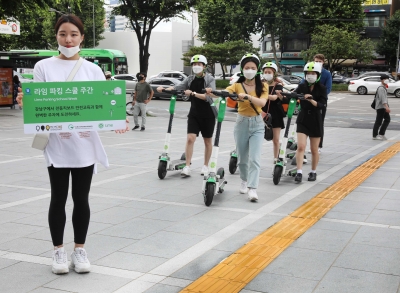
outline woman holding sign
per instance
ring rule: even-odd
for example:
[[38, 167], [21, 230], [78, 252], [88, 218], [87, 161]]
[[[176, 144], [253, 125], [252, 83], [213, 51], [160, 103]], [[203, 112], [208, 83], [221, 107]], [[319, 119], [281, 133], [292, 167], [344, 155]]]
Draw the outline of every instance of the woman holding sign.
[[[70, 174], [72, 178], [72, 195], [74, 206], [72, 217], [75, 247], [71, 255], [71, 267], [78, 273], [86, 273], [90, 271], [90, 263], [84, 248], [90, 219], [89, 194], [93, 172], [96, 173], [96, 164], [99, 163], [108, 168], [108, 159], [98, 134], [94, 130], [84, 132], [63, 132], [50, 134], [48, 143], [43, 151], [47, 163], [51, 189], [51, 198], [48, 218], [52, 241], [54, 246], [52, 272], [56, 274], [64, 274], [69, 272], [67, 254], [63, 244], [64, 231], [66, 220], [65, 207], [68, 195]], [[34, 81], [41, 82], [56, 82], [69, 80], [78, 81], [103, 81], [105, 77], [100, 67], [88, 61], [81, 59], [79, 55], [80, 45], [84, 38], [84, 27], [82, 21], [75, 15], [62, 15], [55, 26], [56, 39], [58, 40], [60, 55], [39, 61], [34, 68]], [[22, 92], [18, 96], [19, 105], [22, 105]], [[125, 132], [127, 129], [116, 132]]]

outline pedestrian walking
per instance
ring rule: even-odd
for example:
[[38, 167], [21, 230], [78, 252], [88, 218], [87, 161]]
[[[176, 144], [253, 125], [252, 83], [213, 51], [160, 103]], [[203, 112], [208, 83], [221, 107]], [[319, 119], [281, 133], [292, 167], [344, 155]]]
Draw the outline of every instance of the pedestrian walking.
[[[56, 274], [64, 274], [69, 272], [67, 253], [63, 241], [66, 218], [65, 206], [67, 201], [70, 175], [72, 179], [72, 197], [74, 204], [72, 216], [72, 221], [74, 232], [74, 250], [71, 255], [71, 263], [70, 267], [78, 273], [86, 273], [90, 271], [90, 265], [84, 245], [86, 241], [90, 218], [89, 193], [93, 174], [97, 172], [96, 164], [101, 163], [105, 168], [109, 165], [107, 156], [97, 132], [92, 131], [84, 132], [70, 132], [50, 133], [48, 142], [44, 150], [44, 156], [47, 164], [51, 189], [51, 197], [48, 218], [51, 236], [54, 247], [53, 253], [52, 272]], [[81, 20], [75, 15], [68, 14], [60, 16], [55, 26], [56, 37], [59, 47], [60, 55], [42, 60], [36, 63], [34, 69], [34, 82], [54, 82], [68, 79], [71, 72], [81, 60], [79, 55], [80, 45], [84, 38], [84, 26]], [[73, 81], [103, 81], [105, 77], [100, 67], [83, 59], [74, 76]], [[22, 106], [23, 94], [19, 88], [17, 101]], [[125, 132], [127, 128], [116, 132]]]
[[304, 71], [306, 83], [301, 83], [295, 91], [296, 92], [304, 95], [305, 100], [300, 100], [301, 109], [296, 120], [297, 126], [297, 148], [296, 155], [297, 173], [295, 177], [295, 182], [302, 183], [302, 170], [304, 154], [307, 143], [307, 137], [309, 137], [312, 157], [312, 164], [311, 171], [309, 174], [308, 181], [315, 181], [317, 176], [316, 170], [319, 160], [319, 153], [318, 148], [320, 140], [323, 134], [323, 128], [322, 109], [326, 107], [327, 101], [327, 94], [326, 87], [320, 82], [320, 78], [322, 70], [322, 63], [310, 62], [304, 66]]
[[287, 99], [283, 97], [280, 93], [283, 89], [283, 85], [281, 81], [277, 76], [278, 68], [276, 64], [271, 62], [266, 62], [262, 67], [262, 81], [267, 83], [269, 87], [268, 101], [262, 109], [264, 117], [266, 112], [267, 113], [271, 114], [272, 119], [273, 139], [273, 161], [275, 165], [279, 154], [279, 141], [281, 129], [285, 129], [284, 118], [286, 115], [282, 105], [284, 103], [288, 103]]
[[146, 81], [147, 74], [141, 72], [136, 75], [138, 81], [135, 86], [135, 91], [132, 104], [134, 108], [133, 112], [133, 116], [135, 125], [131, 130], [135, 130], [139, 128], [139, 124], [138, 117], [140, 113], [142, 118], [141, 127], [140, 131], [145, 131], [146, 117], [146, 106], [151, 100], [153, 96], [154, 92], [151, 87]]
[[239, 192], [243, 194], [248, 193], [248, 199], [254, 202], [258, 200], [257, 190], [259, 181], [261, 154], [261, 150], [264, 137], [264, 123], [261, 114], [262, 109], [266, 104], [268, 97], [268, 84], [261, 81], [261, 66], [259, 58], [254, 54], [245, 54], [240, 61], [240, 67], [241, 75], [237, 82], [226, 88], [227, 91], [238, 94], [238, 113], [234, 130], [234, 134], [236, 145], [241, 182]]
[[[205, 147], [204, 164], [201, 170], [201, 175], [208, 174], [208, 166], [212, 151], [212, 138], [215, 126], [215, 117], [211, 107], [207, 99], [207, 94], [201, 94], [202, 90], [206, 89], [210, 92], [215, 90], [215, 80], [213, 76], [206, 72], [207, 64], [207, 60], [205, 56], [201, 55], [196, 55], [191, 58], [190, 63], [192, 67], [193, 74], [184, 79], [181, 83], [173, 87], [168, 88], [169, 90], [173, 89], [178, 90], [184, 90], [186, 96], [190, 97], [191, 105], [188, 116], [187, 137], [185, 150], [186, 158], [186, 166], [182, 169], [181, 174], [182, 176], [186, 177], [191, 175], [190, 165], [193, 154], [194, 144], [200, 132], [202, 135]], [[163, 88], [158, 86], [157, 91], [161, 92]]]
[[376, 118], [373, 129], [373, 140], [385, 140], [387, 139], [385, 135], [388, 126], [390, 122], [390, 113], [391, 111], [389, 107], [387, 95], [387, 86], [389, 82], [389, 76], [385, 74], [380, 75], [381, 84], [378, 88], [374, 99], [375, 103], [376, 114]]
[[18, 95], [18, 88], [22, 87], [21, 86], [21, 83], [19, 79], [18, 75], [14, 75], [13, 78], [13, 104], [12, 108], [14, 109], [17, 103], [16, 99]]

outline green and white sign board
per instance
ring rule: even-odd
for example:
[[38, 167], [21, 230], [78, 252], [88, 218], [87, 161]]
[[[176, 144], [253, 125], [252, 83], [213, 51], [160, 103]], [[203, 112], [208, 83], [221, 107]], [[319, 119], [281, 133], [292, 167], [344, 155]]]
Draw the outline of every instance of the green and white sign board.
[[24, 94], [23, 101], [24, 132], [27, 134], [38, 133], [73, 132], [125, 129], [126, 125], [126, 88], [125, 81], [73, 81], [69, 82], [43, 82], [23, 83], [22, 88]]

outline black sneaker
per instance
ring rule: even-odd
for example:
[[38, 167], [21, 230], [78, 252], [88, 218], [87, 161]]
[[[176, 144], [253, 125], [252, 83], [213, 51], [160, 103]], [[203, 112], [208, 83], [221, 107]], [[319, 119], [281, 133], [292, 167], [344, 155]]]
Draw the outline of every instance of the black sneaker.
[[139, 126], [137, 124], [136, 126], [131, 129], [134, 130], [135, 130], [139, 128]]
[[312, 172], [309, 173], [308, 181], [315, 181], [317, 176], [317, 174]]
[[144, 131], [145, 129], [145, 127], [141, 127], [140, 131]]
[[302, 181], [302, 173], [297, 173], [295, 177], [295, 182], [301, 183]]

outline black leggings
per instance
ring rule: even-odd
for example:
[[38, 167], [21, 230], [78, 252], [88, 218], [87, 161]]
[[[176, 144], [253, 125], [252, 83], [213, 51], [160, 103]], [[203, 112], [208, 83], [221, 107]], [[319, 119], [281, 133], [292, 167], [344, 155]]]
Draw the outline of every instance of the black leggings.
[[[386, 130], [390, 122], [390, 117], [389, 113], [387, 113], [385, 108], [380, 108], [382, 109], [377, 109], [376, 112], [377, 113], [376, 118], [373, 129], [373, 137], [376, 137], [378, 134], [379, 132], [379, 135], [385, 135]], [[383, 120], [383, 124], [382, 122]]]
[[48, 217], [49, 224], [53, 245], [58, 246], [63, 244], [64, 228], [65, 228], [66, 218], [65, 207], [68, 195], [69, 181], [69, 175], [72, 174], [72, 197], [74, 204], [72, 219], [74, 230], [74, 242], [77, 244], [84, 244], [85, 242], [90, 220], [89, 194], [93, 172], [94, 165], [81, 168], [62, 168], [48, 167], [51, 189], [51, 198]]

